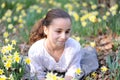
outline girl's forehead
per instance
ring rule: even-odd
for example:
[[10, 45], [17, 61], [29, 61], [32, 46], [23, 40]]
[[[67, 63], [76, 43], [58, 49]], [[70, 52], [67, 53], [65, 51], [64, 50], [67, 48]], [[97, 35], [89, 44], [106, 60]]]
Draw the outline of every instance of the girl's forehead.
[[64, 26], [62, 25], [67, 26], [71, 26], [71, 22], [69, 18], [55, 18], [57, 19], [53, 19], [50, 25], [55, 25], [62, 26], [60, 25]]

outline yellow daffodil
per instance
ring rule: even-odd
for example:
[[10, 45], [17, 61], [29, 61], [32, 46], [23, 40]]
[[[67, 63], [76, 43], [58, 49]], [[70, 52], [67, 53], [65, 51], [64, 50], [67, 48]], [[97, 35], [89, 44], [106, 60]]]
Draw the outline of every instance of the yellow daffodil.
[[118, 4], [116, 4], [112, 6], [109, 10], [112, 12], [112, 11], [116, 11], [118, 8]]
[[41, 13], [43, 11], [41, 9], [37, 9], [37, 13]]
[[19, 54], [16, 50], [14, 53], [14, 56], [18, 56]]
[[20, 24], [19, 27], [19, 28], [23, 28], [24, 26], [24, 24]]
[[17, 15], [16, 17], [15, 15], [13, 18], [14, 21], [17, 21], [18, 19]]
[[5, 21], [6, 20], [6, 16], [3, 16], [2, 19], [2, 21]]
[[99, 17], [98, 20], [98, 22], [101, 22], [102, 21]]
[[11, 11], [10, 9], [6, 11], [5, 16], [7, 17], [11, 17], [12, 13], [12, 9]]
[[13, 33], [16, 33], [16, 28], [13, 28]]
[[21, 18], [19, 18], [18, 21], [19, 23], [23, 23], [23, 19]]
[[45, 80], [57, 80], [57, 77], [55, 73], [54, 75], [51, 71], [51, 73], [47, 73], [46, 78]]
[[45, 0], [40, 0], [40, 3], [43, 3], [41, 4], [45, 3]]
[[18, 64], [20, 60], [20, 57], [18, 56], [14, 56], [14, 59]]
[[3, 65], [7, 68], [5, 69], [9, 69], [11, 67], [11, 63], [12, 62], [8, 61]]
[[87, 24], [85, 21], [82, 21], [81, 24], [84, 28]]
[[80, 68], [78, 68], [75, 73], [78, 75], [82, 73], [80, 72], [82, 72]]
[[10, 52], [14, 49], [13, 45], [8, 44], [7, 47], [8, 52]]
[[4, 72], [1, 68], [0, 70], [0, 74], [1, 76]]
[[8, 29], [12, 29], [13, 28], [13, 24], [9, 24], [8, 27]]
[[96, 6], [95, 4], [91, 6], [91, 9], [95, 10], [97, 8], [97, 4]]
[[108, 69], [106, 66], [102, 66], [101, 69], [102, 72], [106, 72]]
[[16, 40], [12, 40], [12, 45], [16, 45]]
[[23, 11], [22, 9], [21, 13], [24, 18], [26, 15], [27, 15], [24, 9]]
[[97, 20], [96, 16], [93, 15], [89, 17], [89, 20], [94, 23], [98, 21]]
[[3, 37], [6, 38], [10, 35], [9, 34], [8, 32], [4, 32]]
[[75, 12], [73, 12], [73, 16], [76, 22], [77, 21], [79, 20], [79, 15]]
[[4, 75], [0, 75], [0, 80], [7, 80], [7, 77]]
[[9, 39], [7, 37], [5, 40], [5, 43], [8, 43], [9, 41]]
[[87, 7], [88, 4], [85, 2], [83, 2], [82, 5], [83, 7]]
[[31, 60], [28, 58], [26, 58], [25, 61], [27, 64], [30, 64]]
[[5, 8], [6, 4], [4, 3], [6, 2], [2, 3], [1, 8]]
[[106, 16], [110, 16], [110, 12], [107, 11], [106, 14]]
[[3, 61], [6, 61], [7, 60], [7, 56], [5, 54], [2, 58]]
[[79, 42], [80, 41], [80, 37], [76, 36], [73, 35], [72, 37]]
[[11, 18], [9, 16], [7, 19], [7, 22], [11, 22]]
[[97, 76], [97, 73], [96, 72], [92, 72], [91, 76], [94, 78], [98, 77]]
[[90, 46], [95, 47], [96, 45], [96, 43], [94, 42], [90, 42]]
[[70, 11], [74, 10], [73, 9], [73, 6], [71, 4], [67, 3], [64, 7]]
[[1, 53], [4, 54], [8, 52], [7, 47], [5, 46], [3, 46], [1, 50]]
[[17, 12], [23, 9], [23, 4], [18, 3], [16, 9]]
[[105, 15], [101, 18], [103, 18], [103, 20], [107, 20], [107, 16]]

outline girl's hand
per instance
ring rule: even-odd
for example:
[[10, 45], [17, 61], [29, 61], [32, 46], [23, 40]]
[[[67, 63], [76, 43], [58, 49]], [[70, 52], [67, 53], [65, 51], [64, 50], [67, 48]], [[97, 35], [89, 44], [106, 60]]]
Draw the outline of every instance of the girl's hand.
[[65, 76], [65, 80], [72, 80], [73, 77], [71, 76]]

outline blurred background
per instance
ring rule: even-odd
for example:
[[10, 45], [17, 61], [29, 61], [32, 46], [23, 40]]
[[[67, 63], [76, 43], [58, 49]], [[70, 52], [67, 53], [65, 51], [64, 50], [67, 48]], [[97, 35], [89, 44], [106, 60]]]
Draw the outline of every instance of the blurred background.
[[[97, 49], [100, 68], [101, 66], [105, 66], [110, 69], [109, 70], [108, 72], [104, 73], [107, 76], [103, 78], [105, 79], [103, 80], [119, 80], [120, 78], [120, 70], [119, 62], [120, 58], [119, 54], [120, 46], [120, 0], [0, 0], [0, 51], [1, 49], [1, 52], [3, 47], [12, 43], [15, 44], [14, 50], [17, 50], [20, 54], [25, 55], [27, 55], [27, 52], [29, 48], [28, 42], [29, 40], [29, 33], [35, 22], [42, 18], [44, 18], [48, 10], [55, 8], [60, 8], [64, 10], [69, 13], [72, 18], [72, 24], [73, 28], [72, 35], [73, 38], [80, 42], [80, 43], [83, 47], [90, 46], [91, 46]], [[97, 72], [98, 74], [96, 79], [95, 77], [95, 80], [101, 78], [101, 74], [99, 70]], [[87, 79], [90, 80], [90, 79], [91, 78]]]

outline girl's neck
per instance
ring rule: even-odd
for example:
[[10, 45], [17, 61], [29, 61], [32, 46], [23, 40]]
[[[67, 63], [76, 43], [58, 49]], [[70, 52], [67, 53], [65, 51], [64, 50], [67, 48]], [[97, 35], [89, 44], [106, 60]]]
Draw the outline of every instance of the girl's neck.
[[60, 47], [52, 45], [46, 38], [45, 42], [45, 46], [48, 51], [52, 52], [61, 51], [59, 50], [64, 50], [64, 47]]
[[47, 42], [47, 40], [45, 40], [45, 47], [48, 53], [54, 58], [56, 62], [58, 62], [60, 58], [61, 57], [64, 50], [64, 47], [60, 48], [56, 48], [52, 46], [52, 45]]

